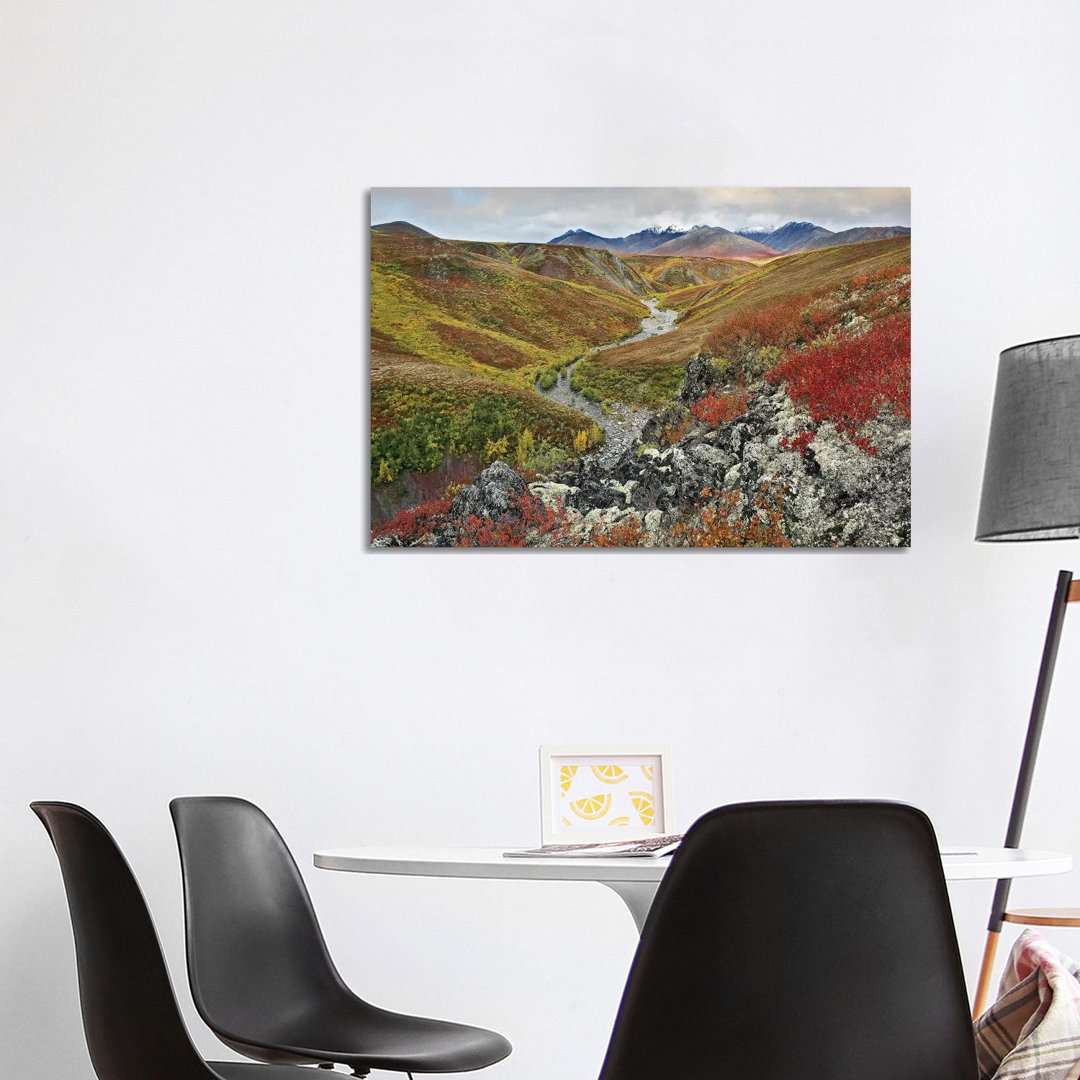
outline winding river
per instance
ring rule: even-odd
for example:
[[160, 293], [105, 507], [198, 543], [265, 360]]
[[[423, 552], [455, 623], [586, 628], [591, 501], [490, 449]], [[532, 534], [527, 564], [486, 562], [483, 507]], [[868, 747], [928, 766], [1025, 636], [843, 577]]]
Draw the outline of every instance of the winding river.
[[[605, 445], [594, 454], [602, 465], [610, 465], [638, 438], [646, 422], [652, 414], [647, 410], [620, 404], [604, 408], [571, 388], [570, 377], [577, 360], [559, 374], [556, 384], [546, 390], [541, 389], [538, 380], [534, 388], [540, 394], [583, 413], [604, 430], [606, 437]], [[649, 298], [642, 301], [648, 306], [650, 314], [642, 319], [640, 331], [634, 336], [595, 347], [587, 356], [615, 347], [628, 344], [666, 333], [674, 329], [678, 315], [677, 310], [660, 308], [657, 299]]]

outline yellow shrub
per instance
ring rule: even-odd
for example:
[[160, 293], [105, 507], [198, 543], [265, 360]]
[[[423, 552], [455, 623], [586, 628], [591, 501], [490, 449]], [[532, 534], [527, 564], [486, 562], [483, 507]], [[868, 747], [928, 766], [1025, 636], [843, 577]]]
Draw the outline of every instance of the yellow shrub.
[[508, 451], [508, 437], [504, 436], [496, 440], [487, 440], [484, 453], [485, 458], [489, 462], [507, 455]]
[[523, 463], [527, 461], [533, 453], [535, 446], [535, 439], [528, 427], [526, 427], [518, 438], [516, 452], [516, 459], [519, 463]]

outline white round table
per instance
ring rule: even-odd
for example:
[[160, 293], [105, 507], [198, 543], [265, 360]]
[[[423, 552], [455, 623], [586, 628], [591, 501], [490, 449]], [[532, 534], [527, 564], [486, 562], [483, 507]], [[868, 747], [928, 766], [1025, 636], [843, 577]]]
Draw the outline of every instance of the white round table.
[[[667, 858], [505, 858], [502, 848], [394, 848], [360, 847], [316, 852], [314, 866], [324, 869], [358, 873], [434, 877], [561, 881], [590, 881], [603, 884], [617, 893], [629, 909], [640, 933], [658, 886], [671, 859]], [[1067, 873], [1072, 867], [1072, 857], [1065, 853], [1017, 849], [962, 847], [942, 847], [942, 861], [946, 880], [1000, 879]]]

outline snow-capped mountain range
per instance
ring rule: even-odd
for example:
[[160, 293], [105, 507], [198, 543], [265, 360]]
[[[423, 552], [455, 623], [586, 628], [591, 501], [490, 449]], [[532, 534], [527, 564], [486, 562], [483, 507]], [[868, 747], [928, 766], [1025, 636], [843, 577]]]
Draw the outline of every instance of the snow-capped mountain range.
[[622, 237], [604, 237], [583, 229], [570, 230], [552, 239], [549, 243], [596, 248], [622, 254], [641, 254], [699, 256], [755, 259], [813, 249], [910, 234], [910, 228], [903, 226], [866, 226], [836, 232], [807, 221], [791, 221], [773, 229], [757, 226], [749, 226], [734, 230], [701, 224], [683, 230], [674, 226], [652, 226]]

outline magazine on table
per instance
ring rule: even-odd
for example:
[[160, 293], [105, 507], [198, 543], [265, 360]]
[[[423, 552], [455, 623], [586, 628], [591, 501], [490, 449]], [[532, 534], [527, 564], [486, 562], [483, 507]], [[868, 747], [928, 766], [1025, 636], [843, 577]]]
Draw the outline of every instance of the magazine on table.
[[599, 857], [659, 857], [673, 854], [683, 839], [682, 834], [650, 837], [628, 841], [563, 844], [549, 844], [536, 848], [505, 851], [504, 858], [534, 858]]

